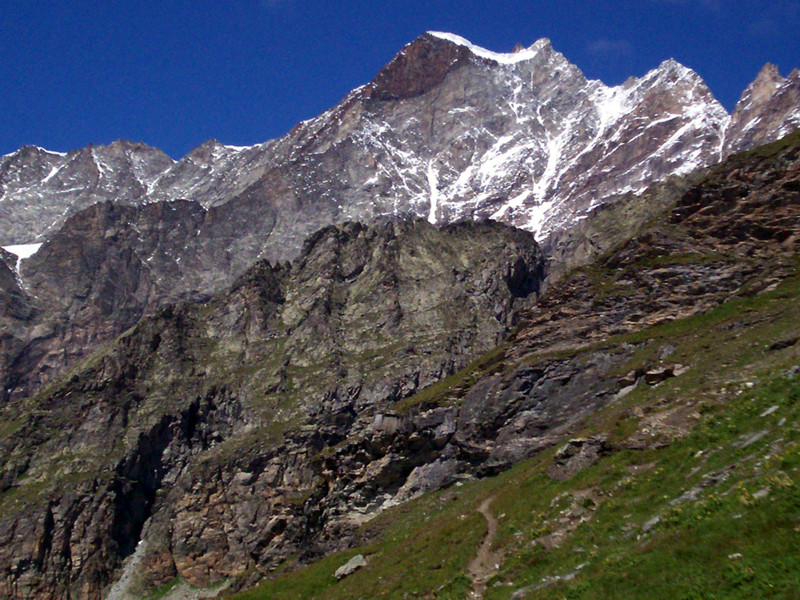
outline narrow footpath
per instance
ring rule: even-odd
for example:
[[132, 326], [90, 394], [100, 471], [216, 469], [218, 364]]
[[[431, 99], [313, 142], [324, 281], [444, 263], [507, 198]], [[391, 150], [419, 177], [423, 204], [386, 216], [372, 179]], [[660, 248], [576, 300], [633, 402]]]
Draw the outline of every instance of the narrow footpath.
[[477, 510], [487, 520], [487, 533], [480, 546], [476, 555], [469, 564], [467, 568], [468, 575], [472, 581], [473, 588], [469, 596], [470, 600], [481, 600], [484, 595], [487, 580], [498, 571], [502, 560], [502, 554], [498, 552], [493, 552], [492, 548], [497, 534], [498, 521], [491, 511], [490, 506], [495, 497], [493, 496], [484, 501]]

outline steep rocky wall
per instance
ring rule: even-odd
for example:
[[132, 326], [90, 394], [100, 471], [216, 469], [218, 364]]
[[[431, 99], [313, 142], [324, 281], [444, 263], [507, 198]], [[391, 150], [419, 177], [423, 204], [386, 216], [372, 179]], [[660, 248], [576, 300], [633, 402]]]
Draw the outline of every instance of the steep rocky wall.
[[[530, 234], [495, 224], [464, 224], [438, 229], [422, 221], [368, 227], [356, 224], [325, 229], [308, 241], [300, 259], [290, 266], [273, 267], [264, 261], [251, 269], [226, 293], [206, 301], [162, 309], [35, 397], [3, 406], [1, 525], [2, 592], [10, 597], [101, 597], [121, 559], [134, 551], [146, 519], [150, 552], [144, 562], [155, 579], [181, 574], [192, 582], [205, 583], [225, 574], [238, 574], [251, 560], [265, 565], [296, 550], [302, 536], [290, 535], [270, 542], [285, 529], [280, 515], [297, 512], [305, 481], [316, 483], [312, 459], [318, 451], [343, 439], [359, 415], [395, 401], [453, 372], [498, 342], [513, 327], [516, 311], [532, 302], [543, 278], [543, 258]], [[228, 462], [249, 461], [250, 471], [269, 468], [275, 489], [262, 495], [264, 503], [246, 517], [259, 526], [237, 543], [228, 537], [232, 517], [227, 484], [214, 496], [214, 481], [229, 472]], [[179, 494], [193, 490], [207, 500], [201, 521], [194, 519], [193, 503]], [[301, 518], [288, 529], [316, 530]], [[187, 518], [170, 519], [176, 510]]]

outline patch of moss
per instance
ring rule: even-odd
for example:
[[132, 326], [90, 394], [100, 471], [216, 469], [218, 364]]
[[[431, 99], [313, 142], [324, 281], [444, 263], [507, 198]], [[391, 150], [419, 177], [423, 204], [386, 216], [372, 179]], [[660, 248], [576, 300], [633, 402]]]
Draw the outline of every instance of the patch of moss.
[[502, 345], [484, 354], [464, 368], [450, 376], [431, 385], [411, 396], [395, 403], [393, 410], [399, 414], [406, 414], [415, 409], [423, 409], [434, 406], [441, 406], [457, 404], [468, 390], [479, 380], [489, 375], [503, 371], [506, 367], [505, 360], [505, 346]]

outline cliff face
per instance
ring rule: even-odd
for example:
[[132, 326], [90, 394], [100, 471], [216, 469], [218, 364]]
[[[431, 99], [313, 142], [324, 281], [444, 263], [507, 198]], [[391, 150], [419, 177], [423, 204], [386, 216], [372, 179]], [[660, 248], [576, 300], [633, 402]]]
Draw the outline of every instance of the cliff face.
[[[322, 484], [311, 460], [317, 451], [334, 444], [381, 406], [389, 405], [446, 376], [498, 342], [511, 328], [516, 311], [534, 299], [543, 277], [542, 257], [531, 235], [496, 224], [463, 224], [438, 230], [425, 222], [389, 223], [371, 229], [355, 224], [324, 230], [308, 241], [301, 257], [290, 266], [255, 265], [230, 291], [206, 301], [162, 310], [89, 359], [74, 374], [28, 400], [6, 403], [3, 412], [2, 471], [3, 507], [1, 538], [4, 596], [101, 597], [118, 562], [133, 550], [149, 517], [153, 532], [147, 562], [155, 578], [184, 571], [192, 581], [207, 582], [250, 563], [267, 564], [294, 551], [303, 536], [317, 536], [326, 523], [303, 513], [296, 498]], [[257, 505], [240, 507], [250, 517], [236, 516], [246, 530], [219, 547], [216, 527], [228, 528], [232, 506], [220, 511], [217, 525], [199, 523], [185, 498], [181, 525], [170, 524], [169, 516], [178, 509], [166, 490], [189, 491], [193, 480], [228, 464], [251, 460], [272, 473], [262, 483], [271, 482]], [[260, 524], [252, 530], [244, 521], [255, 518]]]

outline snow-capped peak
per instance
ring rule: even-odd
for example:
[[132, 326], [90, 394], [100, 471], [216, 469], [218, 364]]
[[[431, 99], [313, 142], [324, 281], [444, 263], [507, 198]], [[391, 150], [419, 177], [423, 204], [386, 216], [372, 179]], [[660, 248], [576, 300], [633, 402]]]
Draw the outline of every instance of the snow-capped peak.
[[500, 64], [513, 64], [533, 59], [543, 49], [550, 46], [550, 40], [546, 38], [542, 38], [537, 41], [531, 46], [515, 52], [505, 53], [497, 53], [473, 44], [468, 40], [455, 34], [443, 32], [431, 31], [427, 31], [429, 35], [446, 40], [469, 49], [474, 55], [492, 60]]
[[[342, 220], [369, 220], [389, 215], [417, 215], [439, 224], [470, 218], [492, 218], [532, 230], [540, 240], [582, 218], [596, 206], [625, 193], [638, 192], [668, 174], [685, 172], [721, 159], [729, 153], [767, 141], [800, 125], [800, 77], [796, 71], [784, 81], [773, 66], [765, 68], [731, 118], [696, 72], [670, 58], [641, 77], [631, 77], [615, 88], [587, 78], [545, 39], [508, 53], [491, 52], [456, 34], [430, 31], [405, 46], [370, 82], [348, 94], [337, 106], [298, 126], [282, 138], [254, 146], [237, 147], [210, 140], [176, 161], [144, 145], [120, 143], [70, 152], [68, 160], [28, 147], [19, 157], [0, 161], [0, 200], [5, 207], [24, 206], [25, 211], [0, 213], [1, 243], [12, 243], [24, 236], [41, 239], [76, 211], [101, 200], [139, 204], [183, 198], [197, 201], [207, 208], [244, 203], [243, 211], [265, 211], [253, 221], [268, 223], [282, 242], [270, 250], [272, 258], [288, 259], [304, 236], [319, 226]], [[98, 171], [106, 174], [98, 186]]]

